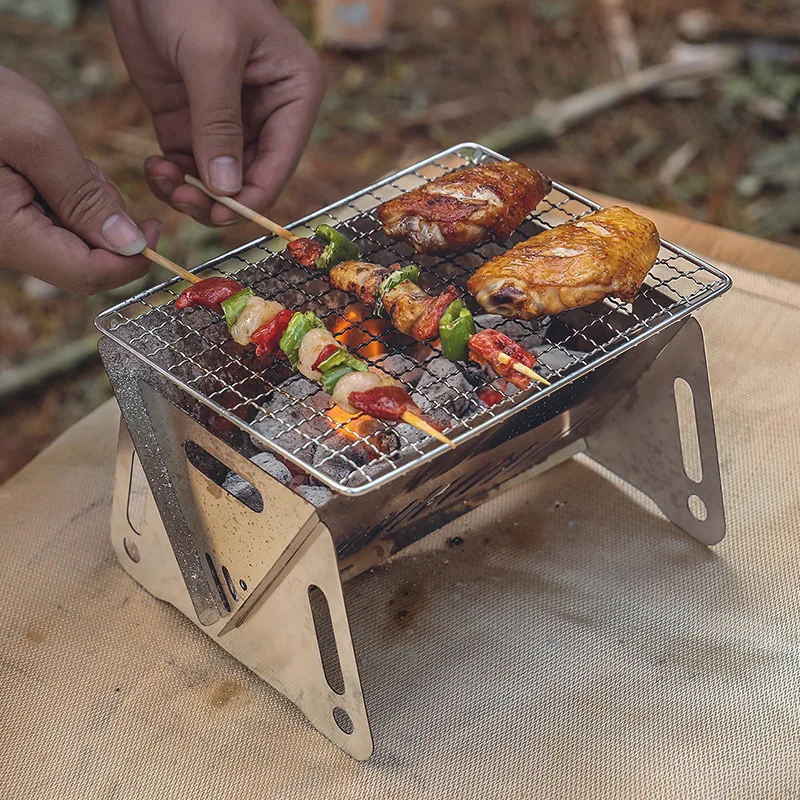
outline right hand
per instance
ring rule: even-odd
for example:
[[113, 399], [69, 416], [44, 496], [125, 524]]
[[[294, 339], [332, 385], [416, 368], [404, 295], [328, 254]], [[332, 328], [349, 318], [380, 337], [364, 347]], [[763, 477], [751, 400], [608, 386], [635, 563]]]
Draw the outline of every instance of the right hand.
[[140, 253], [146, 245], [155, 246], [160, 232], [160, 222], [149, 219], [138, 228], [127, 214], [123, 199], [94, 163], [85, 159], [62, 117], [46, 94], [28, 79], [0, 66], [0, 257], [0, 266], [26, 273], [67, 290], [91, 294], [126, 284], [144, 275], [151, 264]]

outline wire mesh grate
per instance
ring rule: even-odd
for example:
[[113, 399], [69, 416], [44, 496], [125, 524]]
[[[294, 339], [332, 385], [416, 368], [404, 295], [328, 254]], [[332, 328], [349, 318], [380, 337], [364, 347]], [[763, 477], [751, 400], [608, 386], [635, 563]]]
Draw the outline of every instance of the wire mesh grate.
[[[597, 206], [558, 183], [504, 246], [487, 242], [469, 251], [447, 257], [416, 255], [408, 244], [389, 240], [374, 211], [384, 201], [459, 167], [502, 158], [476, 144], [454, 147], [337, 203], [290, 227], [300, 235], [327, 221], [359, 244], [363, 259], [386, 265], [413, 260], [421, 267], [421, 286], [436, 293], [454, 282], [470, 305], [479, 328], [495, 327], [537, 355], [537, 370], [553, 383], [549, 388], [536, 384], [521, 392], [492, 382], [492, 377], [467, 365], [447, 362], [431, 343], [419, 343], [396, 331], [351, 296], [331, 288], [325, 276], [297, 265], [282, 249], [283, 240], [268, 236], [194, 270], [201, 274], [230, 274], [263, 297], [279, 301], [292, 310], [314, 311], [350, 350], [400, 380], [425, 412], [447, 426], [445, 432], [458, 443], [574, 380], [688, 314], [728, 288], [731, 280], [720, 270], [663, 241], [656, 265], [632, 304], [610, 299], [548, 319], [524, 322], [484, 314], [465, 290], [466, 279], [480, 264], [526, 238], [595, 210]], [[387, 425], [362, 416], [350, 417], [333, 409], [324, 391], [270, 356], [261, 357], [233, 342], [220, 316], [203, 308], [179, 311], [173, 303], [185, 284], [175, 279], [100, 314], [96, 322], [101, 331], [218, 414], [242, 428], [257, 446], [269, 449], [338, 492], [361, 494], [420, 464], [444, 448], [406, 424]], [[480, 387], [491, 385], [503, 398], [490, 409], [479, 399]]]

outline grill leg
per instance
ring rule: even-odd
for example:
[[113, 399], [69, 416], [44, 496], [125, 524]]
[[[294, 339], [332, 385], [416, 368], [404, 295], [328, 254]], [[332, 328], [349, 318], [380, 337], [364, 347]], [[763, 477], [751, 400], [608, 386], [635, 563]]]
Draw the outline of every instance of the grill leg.
[[200, 622], [154, 500], [138, 462], [127, 428], [121, 423], [111, 533], [112, 542], [122, 567], [151, 594], [173, 605], [237, 659], [295, 704], [321, 733], [356, 760], [366, 760], [373, 752], [373, 744], [332, 541], [327, 527], [317, 521], [301, 545], [238, 626], [221, 635], [229, 620], [222, 619], [210, 626]]
[[[720, 542], [725, 534], [725, 516], [711, 399], [702, 329], [697, 321], [690, 317], [666, 346], [630, 392], [610, 413], [599, 430], [587, 437], [588, 455], [649, 496], [672, 522], [702, 543], [710, 545]], [[676, 384], [681, 378], [691, 388], [691, 399], [676, 398]], [[693, 446], [692, 419], [696, 422], [696, 447]], [[699, 456], [691, 454], [699, 447]]]

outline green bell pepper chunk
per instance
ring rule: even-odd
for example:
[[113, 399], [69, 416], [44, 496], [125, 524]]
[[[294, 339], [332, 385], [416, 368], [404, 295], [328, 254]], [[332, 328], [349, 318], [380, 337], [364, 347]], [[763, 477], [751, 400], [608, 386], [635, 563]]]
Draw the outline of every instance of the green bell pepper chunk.
[[329, 370], [328, 372], [323, 373], [322, 384], [324, 391], [329, 394], [332, 394], [338, 381], [345, 375], [354, 371], [351, 367], [345, 364], [343, 364]]
[[442, 352], [445, 357], [452, 361], [459, 361], [468, 359], [468, 343], [470, 338], [476, 331], [474, 320], [471, 312], [466, 307], [463, 300], [459, 298], [448, 306], [440, 320], [439, 331]]
[[357, 259], [361, 256], [358, 246], [328, 224], [321, 224], [315, 230], [315, 234], [326, 242], [326, 246], [315, 264], [316, 268], [327, 271], [344, 261]]
[[411, 264], [394, 271], [381, 282], [378, 293], [378, 297], [375, 308], [375, 312], [376, 316], [381, 316], [384, 310], [383, 303], [383, 296], [389, 291], [397, 286], [405, 280], [409, 280], [416, 284], [418, 283], [420, 275], [419, 267], [415, 264]]
[[299, 346], [306, 334], [313, 328], [325, 328], [324, 323], [312, 312], [296, 312], [290, 321], [278, 344], [288, 358], [292, 368], [297, 368]]
[[229, 331], [238, 319], [244, 308], [249, 297], [253, 296], [253, 291], [249, 286], [221, 302], [221, 304]]
[[323, 374], [339, 366], [348, 366], [354, 371], [367, 371], [367, 365], [362, 361], [343, 349], [339, 349], [325, 360], [319, 364], [318, 369]]

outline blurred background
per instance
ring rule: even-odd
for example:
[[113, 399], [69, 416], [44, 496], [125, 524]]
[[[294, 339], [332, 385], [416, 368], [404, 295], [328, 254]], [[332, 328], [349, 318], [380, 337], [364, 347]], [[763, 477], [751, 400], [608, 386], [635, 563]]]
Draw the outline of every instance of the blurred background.
[[[426, 155], [463, 140], [477, 140], [539, 168], [557, 180], [800, 247], [800, 2], [793, 0], [405, 0], [391, 8], [388, 0], [293, 0], [277, 4], [319, 49], [328, 69], [329, 87], [310, 147], [271, 216], [287, 223]], [[221, 230], [206, 229], [149, 196], [141, 164], [157, 147], [148, 119], [118, 55], [103, 3], [74, 0], [0, 0], [0, 64], [24, 74], [44, 88], [60, 107], [85, 152], [121, 190], [135, 219], [154, 215], [165, 221], [160, 251], [190, 267], [261, 234], [249, 224]], [[92, 319], [98, 311], [150, 285], [143, 283], [91, 298], [70, 295], [30, 278], [0, 268], [0, 484], [58, 435], [112, 394], [96, 353]], [[147, 280], [153, 284], [167, 277], [155, 267]]]

